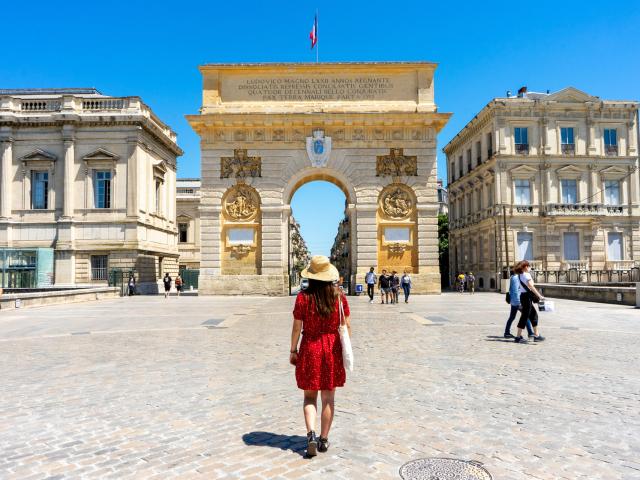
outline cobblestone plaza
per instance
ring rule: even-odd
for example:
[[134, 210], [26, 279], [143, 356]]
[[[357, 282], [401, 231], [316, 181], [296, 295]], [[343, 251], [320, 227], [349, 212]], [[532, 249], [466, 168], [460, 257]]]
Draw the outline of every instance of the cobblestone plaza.
[[336, 414], [329, 451], [310, 460], [303, 458], [305, 443], [301, 393], [297, 389], [288, 356], [293, 298], [239, 297], [137, 297], [1, 312], [0, 320], [0, 479], [151, 478], [250, 478], [397, 479], [400, 466], [411, 460], [426, 457], [451, 457], [481, 462], [495, 479], [640, 479], [640, 422], [640, 314], [631, 307], [557, 300], [557, 313], [540, 316], [545, 343], [520, 345], [501, 338], [508, 310], [500, 294], [415, 296], [408, 305], [370, 305], [364, 297], [351, 297], [356, 368], [336, 397]]

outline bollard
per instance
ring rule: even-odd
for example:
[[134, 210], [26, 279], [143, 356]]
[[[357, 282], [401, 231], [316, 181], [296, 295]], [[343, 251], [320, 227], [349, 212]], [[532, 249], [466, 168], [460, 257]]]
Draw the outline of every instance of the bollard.
[[640, 282], [637, 282], [636, 285], [636, 308], [640, 308]]

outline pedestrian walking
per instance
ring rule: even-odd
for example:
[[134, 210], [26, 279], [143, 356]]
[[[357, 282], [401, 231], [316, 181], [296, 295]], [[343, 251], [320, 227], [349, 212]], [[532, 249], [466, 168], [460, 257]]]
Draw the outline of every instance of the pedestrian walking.
[[466, 276], [465, 279], [465, 283], [470, 294], [474, 294], [475, 292], [475, 280], [476, 280], [474, 275], [473, 272], [469, 272]]
[[175, 279], [175, 285], [178, 297], [180, 296], [183, 286], [183, 281], [179, 272]]
[[[515, 265], [510, 273], [510, 284], [509, 293], [510, 313], [505, 327], [504, 338], [516, 338], [511, 332], [510, 328], [518, 313], [521, 309], [520, 296], [519, 292], [520, 288], [519, 276], [514, 271], [516, 267]], [[531, 339], [534, 335], [530, 320], [527, 319], [526, 326], [528, 333], [528, 335]]]
[[393, 270], [391, 277], [391, 292], [392, 304], [398, 304], [398, 294], [400, 286], [400, 280], [397, 274], [397, 271]]
[[172, 279], [169, 274], [170, 273], [166, 272], [164, 278], [163, 277], [164, 293], [165, 299], [168, 298], [170, 292]]
[[365, 275], [365, 282], [367, 285], [367, 293], [370, 299], [370, 303], [374, 303], [374, 289], [377, 282], [377, 278], [374, 267], [371, 267], [369, 272]]
[[391, 290], [391, 276], [387, 275], [387, 271], [383, 268], [379, 281], [379, 286], [381, 297], [381, 304], [389, 303], [389, 298]]
[[536, 288], [530, 273], [530, 265], [528, 261], [522, 260], [516, 267], [515, 271], [518, 275], [520, 300], [522, 306], [520, 318], [517, 327], [517, 335], [515, 339], [515, 343], [526, 343], [527, 341], [522, 336], [522, 331], [526, 324], [527, 320], [530, 320], [534, 331], [533, 342], [539, 342], [545, 339], [539, 334], [538, 319], [538, 315], [534, 304], [545, 298]]
[[133, 296], [135, 293], [135, 284], [136, 286], [135, 278], [133, 274], [130, 274], [128, 282], [128, 294], [129, 296]]
[[459, 293], [464, 293], [465, 277], [464, 273], [460, 273], [457, 277], [457, 288]]
[[411, 278], [409, 274], [408, 270], [405, 270], [400, 282], [404, 293], [405, 303], [408, 303], [409, 295], [410, 297], [410, 292], [412, 285]]
[[[338, 272], [326, 256], [313, 256], [309, 268], [303, 269], [302, 276], [309, 279], [309, 287], [298, 294], [293, 312], [294, 317], [291, 336], [290, 363], [295, 366], [295, 375], [298, 388], [304, 391], [303, 410], [307, 434], [307, 455], [311, 457], [320, 452], [326, 452], [329, 447], [329, 434], [334, 415], [335, 388], [345, 386], [346, 376], [342, 354], [342, 347], [338, 330], [342, 317], [351, 337], [350, 312], [346, 296], [333, 283], [338, 280]], [[316, 423], [318, 391], [321, 398], [321, 426], [319, 439], [315, 434]], [[302, 339], [298, 349], [298, 341], [303, 328]]]

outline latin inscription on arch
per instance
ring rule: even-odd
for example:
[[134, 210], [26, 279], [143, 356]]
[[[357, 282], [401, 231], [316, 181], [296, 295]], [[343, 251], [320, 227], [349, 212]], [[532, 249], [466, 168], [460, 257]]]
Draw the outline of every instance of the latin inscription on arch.
[[222, 79], [222, 86], [221, 90], [223, 101], [287, 102], [324, 101], [371, 101], [416, 100], [416, 84], [415, 75], [407, 74], [384, 75], [380, 74], [320, 74], [306, 75], [302, 74], [294, 75], [262, 77], [237, 77], [231, 76]]

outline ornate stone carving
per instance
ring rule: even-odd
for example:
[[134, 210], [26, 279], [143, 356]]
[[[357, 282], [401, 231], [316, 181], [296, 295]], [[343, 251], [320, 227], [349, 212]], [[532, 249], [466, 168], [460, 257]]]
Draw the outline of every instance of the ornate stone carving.
[[392, 243], [387, 245], [387, 247], [390, 253], [395, 254], [402, 254], [405, 250], [409, 250], [409, 248], [410, 248], [408, 244], [396, 242], [397, 243]]
[[404, 175], [409, 176], [417, 176], [417, 156], [404, 156], [402, 148], [392, 148], [389, 155], [378, 156], [376, 164], [376, 176], [400, 176]]
[[284, 141], [285, 139], [285, 133], [284, 129], [275, 129], [273, 133], [273, 141]]
[[412, 195], [403, 186], [397, 185], [392, 185], [382, 192], [380, 201], [382, 210], [384, 215], [392, 219], [403, 219], [409, 216], [413, 210], [413, 204]]
[[220, 178], [228, 178], [233, 177], [237, 178], [256, 177], [261, 177], [261, 157], [247, 157], [247, 149], [234, 149], [234, 157], [221, 157], [221, 169]]
[[253, 247], [248, 245], [241, 244], [239, 245], [235, 245], [231, 247], [231, 250], [236, 257], [238, 258], [246, 255], [253, 250]]
[[230, 189], [226, 196], [224, 204], [225, 212], [231, 219], [239, 221], [248, 220], [252, 219], [257, 213], [259, 206], [259, 197], [257, 192], [249, 186], [244, 184], [238, 184]]

